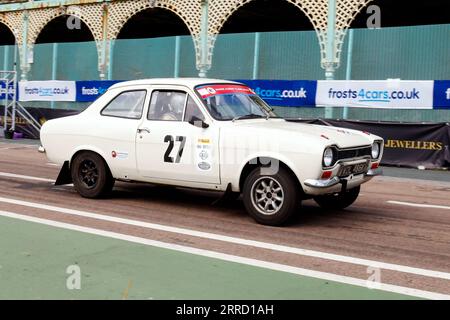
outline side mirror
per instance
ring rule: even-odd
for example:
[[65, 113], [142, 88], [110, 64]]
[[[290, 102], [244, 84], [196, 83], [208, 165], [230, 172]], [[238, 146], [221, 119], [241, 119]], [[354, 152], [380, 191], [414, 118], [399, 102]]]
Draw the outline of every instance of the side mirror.
[[209, 127], [209, 124], [208, 124], [199, 118], [195, 116], [192, 116], [188, 123], [196, 127], [202, 128], [205, 129]]

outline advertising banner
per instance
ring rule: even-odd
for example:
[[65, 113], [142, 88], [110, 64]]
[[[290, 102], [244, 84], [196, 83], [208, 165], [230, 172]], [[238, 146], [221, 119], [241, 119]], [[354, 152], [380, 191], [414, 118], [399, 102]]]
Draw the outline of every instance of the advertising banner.
[[20, 81], [19, 84], [19, 101], [27, 102], [30, 101], [40, 101], [71, 102], [76, 102], [76, 81]]
[[[11, 83], [8, 85], [7, 81], [3, 80], [0, 80], [0, 100], [6, 100], [8, 93], [9, 95], [8, 99], [11, 101], [14, 93], [14, 85]], [[7, 85], [9, 87], [7, 90]]]
[[434, 81], [434, 109], [450, 109], [450, 81], [446, 80], [438, 80]]
[[106, 92], [109, 88], [115, 84], [121, 81], [76, 81], [76, 102], [92, 102], [94, 101]]
[[291, 120], [289, 121], [303, 122], [340, 127], [369, 132], [382, 137], [385, 141], [385, 149], [382, 164], [416, 168], [423, 165], [426, 169], [439, 168], [450, 168], [450, 123], [444, 123], [427, 124], [419, 123], [376, 122], [368, 121], [324, 120], [316, 119], [303, 121], [297, 120]]
[[433, 97], [434, 81], [411, 81], [387, 80], [385, 81], [318, 81], [316, 104], [318, 106], [341, 107], [383, 108], [390, 109], [433, 109]]
[[267, 103], [272, 106], [289, 107], [314, 107], [316, 98], [317, 81], [313, 81], [301, 80], [297, 81], [281, 80], [237, 80], [237, 81], [245, 84], [254, 90], [254, 92], [258, 95]]

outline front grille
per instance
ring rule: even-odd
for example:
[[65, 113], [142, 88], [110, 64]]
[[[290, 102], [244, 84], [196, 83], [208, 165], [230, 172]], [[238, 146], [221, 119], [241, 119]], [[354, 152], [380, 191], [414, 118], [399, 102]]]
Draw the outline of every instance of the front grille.
[[369, 157], [371, 156], [372, 148], [370, 147], [365, 147], [361, 148], [343, 150], [337, 150], [337, 161], [347, 159], [359, 158], [364, 157]]

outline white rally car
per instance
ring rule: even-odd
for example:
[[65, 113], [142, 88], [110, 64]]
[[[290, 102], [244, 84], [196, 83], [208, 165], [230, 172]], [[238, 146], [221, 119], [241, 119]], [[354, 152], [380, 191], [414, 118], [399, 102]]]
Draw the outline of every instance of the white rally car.
[[298, 210], [301, 200], [313, 198], [321, 207], [340, 209], [350, 206], [357, 198], [362, 184], [381, 173], [379, 166], [383, 150], [383, 139], [370, 134], [347, 129], [290, 122], [275, 115], [272, 109], [247, 86], [229, 81], [206, 79], [152, 79], [120, 83], [112, 87], [86, 110], [79, 115], [47, 121], [41, 131], [41, 152], [45, 153], [50, 161], [63, 166], [56, 185], [73, 183], [80, 196], [91, 198], [103, 197], [111, 192], [115, 181], [134, 181], [220, 191], [229, 196], [243, 195], [243, 202], [249, 214], [259, 223], [270, 225], [282, 225]]

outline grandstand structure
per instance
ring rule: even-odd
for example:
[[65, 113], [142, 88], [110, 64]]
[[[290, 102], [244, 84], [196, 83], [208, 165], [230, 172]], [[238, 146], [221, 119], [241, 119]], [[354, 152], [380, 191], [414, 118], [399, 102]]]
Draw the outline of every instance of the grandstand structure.
[[[111, 47], [108, 42], [117, 39], [130, 20], [134, 19], [142, 12], [159, 8], [170, 12], [171, 14], [161, 14], [161, 19], [174, 19], [182, 21], [185, 26], [177, 28], [182, 35], [187, 31], [192, 37], [195, 50], [196, 66], [201, 76], [205, 76], [211, 67], [216, 39], [235, 12], [245, 5], [254, 2], [256, 7], [265, 0], [101, 0], [68, 0], [20, 1], [2, 0], [0, 4], [0, 25], [6, 26], [13, 35], [19, 49], [21, 78], [26, 79], [33, 59], [34, 47], [45, 28], [51, 23], [61, 17], [71, 16], [80, 19], [85, 27], [91, 34], [96, 44], [98, 55], [98, 67], [100, 78], [104, 80], [111, 58]], [[340, 66], [342, 47], [346, 31], [358, 14], [371, 0], [283, 0], [297, 9], [306, 17], [310, 24], [306, 29], [314, 29], [317, 35], [317, 40], [320, 47], [321, 65], [326, 72], [327, 78], [332, 78], [336, 69]], [[164, 33], [164, 24], [160, 29], [162, 36]], [[178, 35], [176, 26], [173, 35]]]

